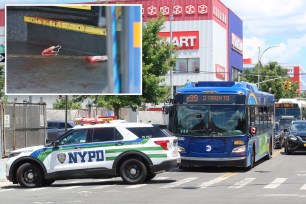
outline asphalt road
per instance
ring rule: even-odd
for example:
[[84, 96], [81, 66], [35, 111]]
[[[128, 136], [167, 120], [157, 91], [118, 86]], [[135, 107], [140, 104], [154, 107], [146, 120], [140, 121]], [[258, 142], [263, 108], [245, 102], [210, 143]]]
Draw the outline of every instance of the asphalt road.
[[9, 94], [93, 94], [110, 93], [108, 88], [107, 69], [107, 62], [100, 62], [92, 63], [86, 60], [84, 55], [74, 51], [70, 50], [61, 49], [58, 56], [42, 56], [41, 51], [48, 47], [24, 42], [7, 42], [8, 48], [6, 71], [6, 93]]
[[1, 203], [90, 203], [176, 203], [174, 204], [183, 203], [212, 203], [216, 204], [221, 203], [239, 203], [243, 204], [256, 203], [287, 203], [306, 203], [306, 154], [285, 155], [282, 150], [276, 150], [272, 159], [258, 163], [252, 170], [246, 172], [241, 169], [233, 168], [196, 168], [185, 170], [177, 169], [157, 175], [152, 181], [138, 185], [125, 185], [120, 178], [108, 179], [96, 179], [57, 181], [49, 187], [36, 188], [30, 189], [23, 189], [19, 185], [5, 184], [0, 190], [0, 197]]

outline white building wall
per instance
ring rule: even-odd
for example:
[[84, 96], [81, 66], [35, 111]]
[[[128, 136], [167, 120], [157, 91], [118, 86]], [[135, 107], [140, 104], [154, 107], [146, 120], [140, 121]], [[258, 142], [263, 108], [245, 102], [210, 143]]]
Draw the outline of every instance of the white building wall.
[[[228, 78], [228, 74], [227, 55], [227, 40], [228, 42], [227, 34], [226, 30], [217, 23], [213, 21], [212, 25], [213, 39], [212, 37], [213, 49], [213, 57], [212, 68], [214, 72], [216, 71], [215, 67], [217, 63], [218, 64], [225, 68], [225, 82]], [[222, 79], [218, 79], [216, 76], [216, 74], [215, 72], [213, 79], [215, 81], [223, 81]]]
[[[227, 72], [227, 55], [227, 50], [226, 42], [227, 44], [226, 30], [212, 20], [197, 20], [193, 21], [172, 21], [172, 32], [183, 31], [199, 31], [199, 50], [178, 50], [178, 58], [200, 58], [200, 73], [173, 73], [173, 86], [180, 86], [186, 83], [187, 80], [192, 81], [212, 81], [221, 80], [216, 78], [215, 69], [215, 65], [216, 63], [225, 67]], [[166, 21], [164, 25], [162, 32], [170, 32], [170, 22]], [[170, 77], [166, 77], [166, 84], [170, 85]]]

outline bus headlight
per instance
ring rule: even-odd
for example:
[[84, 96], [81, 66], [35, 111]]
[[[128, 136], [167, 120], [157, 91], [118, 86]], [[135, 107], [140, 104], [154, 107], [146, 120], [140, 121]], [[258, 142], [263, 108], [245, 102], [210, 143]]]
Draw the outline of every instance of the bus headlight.
[[185, 149], [182, 147], [178, 146], [177, 149], [177, 150], [179, 153], [184, 152], [185, 152]]
[[246, 146], [244, 145], [237, 147], [232, 150], [233, 153], [240, 153], [245, 152], [246, 148]]

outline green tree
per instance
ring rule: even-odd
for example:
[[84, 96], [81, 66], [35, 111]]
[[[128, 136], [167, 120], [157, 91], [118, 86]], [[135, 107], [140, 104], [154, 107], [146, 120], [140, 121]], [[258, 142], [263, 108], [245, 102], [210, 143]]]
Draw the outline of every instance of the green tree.
[[142, 95], [131, 95], [109, 96], [75, 96], [74, 101], [82, 101], [89, 97], [97, 107], [106, 107], [114, 111], [115, 115], [119, 117], [119, 110], [123, 107], [130, 107], [135, 110], [144, 103], [150, 103], [157, 104], [163, 102], [170, 97], [170, 87], [164, 84], [165, 77], [175, 63], [175, 57], [176, 49], [173, 44], [168, 43], [157, 34], [162, 30], [165, 19], [161, 14], [159, 17], [148, 22], [143, 26], [142, 33], [143, 33], [142, 38]]
[[306, 100], [306, 92], [304, 91], [300, 94], [300, 98], [305, 98]]
[[162, 85], [168, 72], [174, 67], [175, 63], [175, 57], [176, 49], [173, 44], [168, 43], [164, 40], [157, 34], [162, 30], [165, 19], [163, 16], [159, 16], [159, 17], [148, 22], [143, 28], [143, 41], [142, 46], [143, 54], [142, 61], [143, 59], [142, 69], [143, 79], [142, 94], [143, 102], [156, 104], [166, 100], [166, 99], [170, 97], [170, 86]]
[[[73, 99], [71, 99], [67, 98], [67, 108], [70, 109], [82, 109], [82, 107], [81, 102], [78, 102]], [[66, 103], [66, 99], [64, 98], [60, 98], [62, 99], [57, 99], [53, 104], [53, 108], [56, 109], [65, 109]]]
[[[260, 80], [260, 90], [266, 92], [270, 92], [274, 94], [275, 100], [276, 101], [281, 98], [292, 98], [297, 97], [298, 93], [297, 94], [298, 84], [294, 82], [291, 82], [291, 89], [289, 90], [284, 89], [284, 82], [289, 79], [289, 75], [287, 74], [287, 70], [281, 66], [276, 62], [269, 62], [266, 66], [261, 66], [259, 70]], [[258, 66], [259, 68], [258, 64], [253, 70], [249, 69], [245, 69], [243, 74], [240, 79], [242, 81], [246, 81], [248, 82], [257, 84], [258, 82]]]

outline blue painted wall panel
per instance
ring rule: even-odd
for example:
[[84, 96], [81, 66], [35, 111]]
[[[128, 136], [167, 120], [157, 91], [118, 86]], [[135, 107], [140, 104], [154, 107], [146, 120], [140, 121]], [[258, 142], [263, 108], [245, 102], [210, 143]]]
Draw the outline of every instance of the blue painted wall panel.
[[234, 49], [233, 50], [232, 41], [232, 33], [241, 39], [243, 43], [243, 21], [238, 17], [229, 9], [228, 15], [229, 19], [229, 25], [228, 23], [229, 29], [228, 35], [229, 45], [228, 47], [229, 51], [229, 65], [231, 73], [230, 74], [230, 78], [232, 78], [232, 69], [235, 68], [239, 70], [243, 71], [243, 54]]

